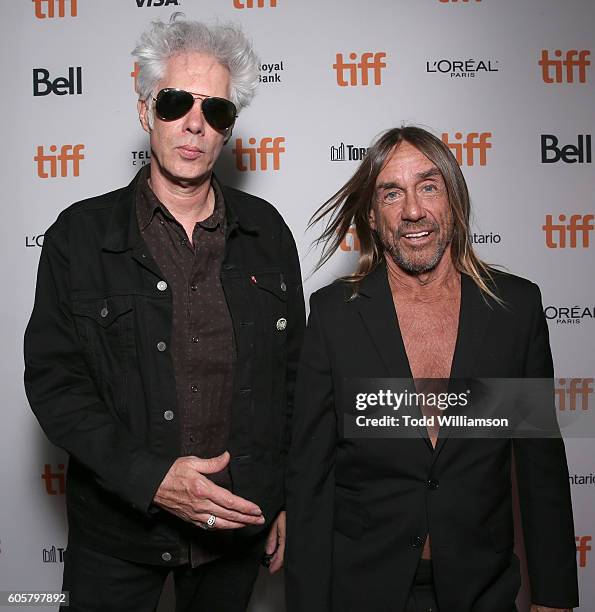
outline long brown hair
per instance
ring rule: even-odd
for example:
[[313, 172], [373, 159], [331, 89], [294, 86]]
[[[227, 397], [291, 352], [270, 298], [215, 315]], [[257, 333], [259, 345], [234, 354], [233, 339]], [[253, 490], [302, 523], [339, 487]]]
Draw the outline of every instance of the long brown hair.
[[353, 297], [357, 294], [360, 282], [377, 267], [383, 259], [384, 251], [377, 232], [372, 229], [369, 218], [375, 202], [375, 187], [377, 178], [389, 159], [395, 147], [405, 140], [426, 156], [440, 171], [444, 180], [453, 217], [452, 258], [457, 270], [470, 276], [485, 296], [489, 296], [501, 304], [500, 299], [490, 287], [492, 278], [490, 267], [479, 258], [473, 250], [470, 232], [470, 201], [466, 183], [457, 161], [448, 147], [438, 138], [422, 128], [409, 126], [387, 130], [372, 144], [359, 167], [349, 181], [314, 213], [309, 222], [308, 228], [327, 217], [324, 230], [314, 243], [323, 245], [322, 254], [315, 271], [324, 265], [338, 248], [352, 225], [354, 225], [360, 244], [360, 254], [356, 271], [342, 279], [353, 284]]

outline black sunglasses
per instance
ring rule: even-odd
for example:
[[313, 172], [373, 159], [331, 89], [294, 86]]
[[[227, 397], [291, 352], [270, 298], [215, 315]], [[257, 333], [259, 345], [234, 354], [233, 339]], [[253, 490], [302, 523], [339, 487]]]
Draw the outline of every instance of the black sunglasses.
[[223, 131], [231, 127], [234, 123], [237, 116], [237, 111], [235, 105], [227, 99], [199, 94], [175, 88], [166, 88], [159, 91], [156, 98], [153, 98], [157, 114], [160, 119], [166, 121], [172, 121], [180, 118], [187, 114], [193, 106], [196, 99], [201, 99], [201, 111], [208, 124], [215, 129]]

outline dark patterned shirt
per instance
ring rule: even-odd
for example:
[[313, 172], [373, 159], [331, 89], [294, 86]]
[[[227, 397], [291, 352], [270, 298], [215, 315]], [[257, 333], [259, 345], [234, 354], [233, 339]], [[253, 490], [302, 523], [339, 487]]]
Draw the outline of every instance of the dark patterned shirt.
[[[190, 242], [184, 228], [158, 199], [149, 186], [149, 165], [142, 171], [137, 190], [137, 216], [140, 232], [172, 293], [173, 301], [173, 316], [170, 346], [162, 349], [170, 351], [176, 380], [177, 406], [172, 408], [180, 422], [181, 456], [192, 455], [203, 458], [215, 457], [226, 450], [229, 435], [235, 349], [232, 323], [220, 279], [220, 271], [225, 249], [225, 202], [220, 188], [215, 179], [211, 182], [216, 196], [213, 213], [206, 219], [195, 224]], [[192, 545], [189, 559], [194, 566], [211, 559], [215, 555], [203, 554]], [[230, 488], [229, 472], [209, 475], [209, 479], [226, 488]], [[221, 532], [197, 533], [198, 539], [223, 540]]]

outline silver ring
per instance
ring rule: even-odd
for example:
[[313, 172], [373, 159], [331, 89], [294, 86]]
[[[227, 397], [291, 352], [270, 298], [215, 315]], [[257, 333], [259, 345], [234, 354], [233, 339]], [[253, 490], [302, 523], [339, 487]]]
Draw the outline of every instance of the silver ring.
[[211, 514], [207, 520], [205, 524], [205, 528], [208, 529], [213, 529], [215, 525], [216, 520], [216, 516]]

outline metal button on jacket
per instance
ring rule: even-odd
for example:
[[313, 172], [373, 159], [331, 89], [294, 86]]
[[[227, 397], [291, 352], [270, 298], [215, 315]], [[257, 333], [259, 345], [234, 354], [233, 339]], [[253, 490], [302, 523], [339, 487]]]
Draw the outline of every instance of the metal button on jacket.
[[100, 312], [100, 316], [103, 318], [107, 317], [109, 313], [107, 307], [103, 307]]
[[157, 343], [157, 350], [161, 352], [165, 351], [167, 347], [166, 343], [162, 341], [161, 341]]
[[162, 552], [161, 558], [165, 561], [171, 561], [172, 557], [172, 555], [168, 552], [164, 552], [163, 554]]
[[277, 320], [276, 327], [278, 331], [283, 331], [286, 329], [287, 325], [287, 321], [285, 318], [281, 318]]
[[157, 283], [157, 289], [160, 291], [164, 291], [166, 290], [168, 286], [166, 281], [165, 281], [162, 280]]
[[174, 415], [173, 411], [169, 410], [168, 410], [164, 412], [164, 416], [163, 414], [165, 420], [170, 421], [174, 418]]
[[430, 479], [427, 481], [427, 485], [429, 489], [434, 490], [438, 489], [439, 485], [439, 481], [435, 479]]
[[285, 282], [282, 281], [280, 285], [281, 290], [284, 292], [286, 292], [287, 287]]

